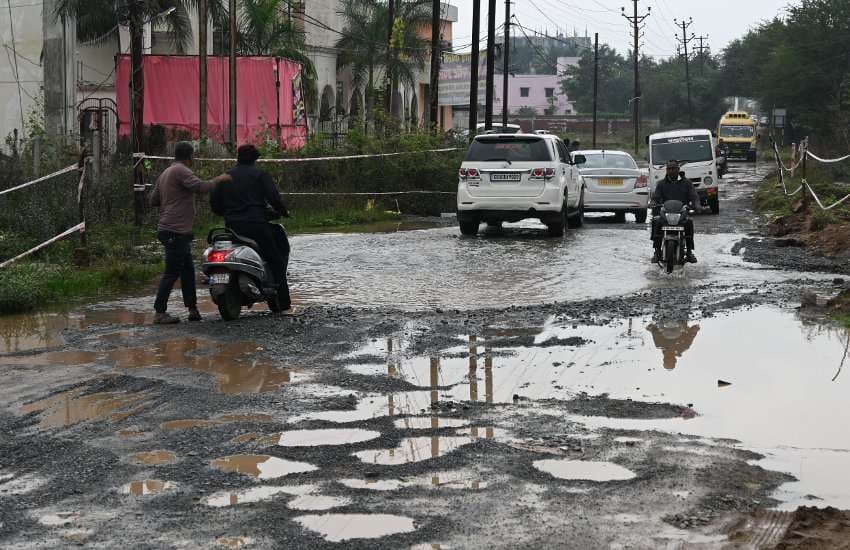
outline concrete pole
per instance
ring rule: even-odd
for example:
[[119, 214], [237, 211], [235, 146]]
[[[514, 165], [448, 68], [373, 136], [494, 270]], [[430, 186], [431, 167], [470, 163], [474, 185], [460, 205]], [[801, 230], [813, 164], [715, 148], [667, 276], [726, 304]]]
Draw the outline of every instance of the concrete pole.
[[230, 133], [229, 138], [231, 147], [235, 153], [237, 146], [237, 127], [238, 121], [237, 114], [237, 79], [236, 52], [237, 40], [236, 36], [237, 32], [237, 15], [236, 0], [229, 0], [230, 46], [230, 52], [229, 63], [230, 75], [229, 79], [230, 103]]
[[441, 45], [440, 41], [441, 35], [441, 4], [440, 0], [432, 0], [432, 7], [431, 65], [430, 82], [430, 120], [433, 128], [437, 130], [440, 126], [439, 113], [439, 80], [441, 53]]
[[511, 0], [505, 0], [505, 16], [504, 43], [503, 59], [504, 63], [503, 68], [503, 87], [502, 120], [503, 130], [506, 131], [509, 113], [509, 84], [510, 62], [510, 29], [511, 23], [510, 8]]
[[203, 144], [207, 138], [208, 132], [208, 65], [207, 61], [208, 31], [208, 0], [199, 0], [198, 8], [199, 34], [199, 84], [200, 88], [199, 95], [199, 126], [201, 143]]
[[47, 134], [53, 136], [62, 136], [65, 132], [63, 121], [64, 117], [64, 76], [63, 57], [64, 45], [62, 33], [62, 21], [55, 17], [56, 8], [59, 0], [44, 0], [42, 11], [44, 96], [45, 106], [45, 122]]
[[470, 86], [469, 119], [469, 124], [470, 140], [475, 137], [478, 121], [479, 56], [480, 26], [480, 6], [481, 0], [473, 0], [472, 48], [470, 73], [471, 77]]
[[485, 130], [492, 130], [493, 120], [494, 86], [495, 54], [495, 32], [496, 0], [489, 0], [488, 15], [487, 55], [486, 101], [485, 102]]

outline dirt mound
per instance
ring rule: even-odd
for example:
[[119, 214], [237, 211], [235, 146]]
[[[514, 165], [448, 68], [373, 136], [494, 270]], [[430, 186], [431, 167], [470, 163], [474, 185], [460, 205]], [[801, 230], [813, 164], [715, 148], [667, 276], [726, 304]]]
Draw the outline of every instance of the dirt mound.
[[850, 550], [850, 511], [842, 511], [831, 507], [823, 509], [811, 507], [800, 507], [796, 512], [783, 540], [776, 546], [776, 550], [799, 550], [803, 549], [820, 550]]

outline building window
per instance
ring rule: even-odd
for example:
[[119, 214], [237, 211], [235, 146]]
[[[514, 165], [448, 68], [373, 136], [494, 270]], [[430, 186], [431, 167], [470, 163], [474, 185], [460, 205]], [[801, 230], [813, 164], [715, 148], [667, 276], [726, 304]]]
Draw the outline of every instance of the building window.
[[554, 97], [554, 88], [545, 88], [545, 96], [546, 98], [550, 98]]
[[529, 95], [530, 89], [527, 87], [521, 87], [520, 90], [520, 96], [523, 97], [529, 97]]

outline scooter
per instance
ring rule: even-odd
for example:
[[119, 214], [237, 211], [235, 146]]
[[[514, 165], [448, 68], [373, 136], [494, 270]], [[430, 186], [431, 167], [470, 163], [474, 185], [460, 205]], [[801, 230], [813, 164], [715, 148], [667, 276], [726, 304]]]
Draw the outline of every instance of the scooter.
[[[222, 318], [226, 321], [238, 319], [243, 306], [250, 308], [256, 303], [265, 301], [272, 313], [279, 313], [282, 309], [269, 264], [262, 259], [259, 253], [260, 248], [256, 242], [238, 234], [227, 228], [214, 228], [208, 234], [207, 241], [210, 246], [205, 250], [202, 271], [207, 276], [212, 300], [217, 306]], [[285, 231], [280, 224], [270, 224], [281, 231]]]
[[689, 215], [689, 209], [687, 205], [679, 201], [672, 200], [664, 202], [655, 218], [661, 220], [662, 243], [659, 264], [668, 274], [672, 273], [677, 265], [681, 266], [685, 265], [688, 252], [685, 231], [685, 224]]

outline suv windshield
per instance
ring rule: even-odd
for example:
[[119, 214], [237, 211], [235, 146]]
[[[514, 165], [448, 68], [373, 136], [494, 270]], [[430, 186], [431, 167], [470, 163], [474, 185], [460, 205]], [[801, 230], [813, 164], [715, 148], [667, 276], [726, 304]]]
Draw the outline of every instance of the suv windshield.
[[543, 139], [528, 137], [530, 138], [475, 138], [466, 156], [464, 161], [476, 162], [499, 161], [521, 162], [540, 161], [552, 161], [551, 150]]
[[652, 164], [656, 166], [663, 165], [672, 160], [676, 160], [680, 162], [705, 162], [713, 160], [713, 151], [710, 138], [706, 135], [699, 135], [697, 136], [690, 136], [660, 139], [652, 141]]
[[754, 134], [754, 129], [752, 126], [736, 125], [735, 126], [723, 125], [720, 129], [720, 137], [737, 138], [751, 138]]
[[620, 154], [585, 154], [586, 159], [586, 163], [581, 165], [581, 169], [619, 168], [624, 169], [637, 169], [636, 163], [628, 156]]

